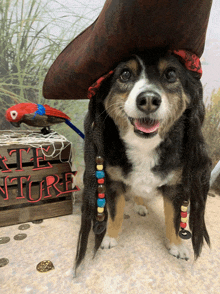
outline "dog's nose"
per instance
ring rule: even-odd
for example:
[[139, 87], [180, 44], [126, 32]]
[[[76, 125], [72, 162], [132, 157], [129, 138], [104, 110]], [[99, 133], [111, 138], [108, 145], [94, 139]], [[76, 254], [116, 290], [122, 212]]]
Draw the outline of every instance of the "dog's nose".
[[157, 93], [153, 91], [147, 91], [141, 93], [137, 96], [136, 103], [138, 109], [147, 114], [154, 112], [158, 109], [161, 103], [161, 96]]

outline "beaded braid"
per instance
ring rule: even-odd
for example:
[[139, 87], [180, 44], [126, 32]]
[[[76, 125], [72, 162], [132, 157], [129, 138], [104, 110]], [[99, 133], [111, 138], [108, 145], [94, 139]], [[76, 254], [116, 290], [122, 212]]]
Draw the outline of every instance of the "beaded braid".
[[[97, 100], [98, 94], [96, 96], [96, 100], [94, 96], [90, 101], [88, 113], [86, 117], [84, 126], [85, 130], [85, 147], [84, 155], [86, 166], [85, 168], [84, 179], [83, 202], [82, 209], [81, 226], [78, 239], [77, 249], [75, 263], [75, 272], [78, 267], [84, 258], [87, 248], [89, 232], [92, 226], [95, 234], [94, 256], [100, 246], [106, 231], [106, 227], [108, 215], [106, 205], [104, 206], [103, 219], [99, 218], [99, 222], [96, 218], [101, 216], [97, 214], [97, 191], [99, 183], [97, 182], [96, 173], [97, 169], [96, 168], [96, 157], [100, 156], [104, 159], [103, 134], [103, 121], [100, 121], [99, 117], [103, 110], [103, 106], [99, 109]], [[103, 162], [103, 172], [104, 170], [104, 160]]]
[[183, 203], [181, 207], [181, 219], [180, 226], [181, 230], [179, 232], [179, 236], [183, 239], [190, 239], [191, 237], [191, 233], [187, 230], [185, 230], [185, 229], [187, 225], [187, 211], [189, 203], [189, 201], [183, 201]]
[[[96, 236], [101, 234], [104, 236], [106, 230], [107, 220], [106, 198], [105, 197], [106, 188], [105, 183], [104, 158], [103, 129], [102, 131], [103, 125], [103, 119], [101, 113], [104, 111], [98, 107], [99, 101], [96, 101], [96, 110], [94, 119], [93, 130], [93, 142], [96, 147], [97, 151], [95, 159], [96, 170], [95, 175], [97, 183], [96, 206], [96, 213], [95, 218], [93, 222], [93, 230]], [[99, 239], [102, 239], [101, 235]]]
[[95, 176], [96, 176], [98, 185], [97, 190], [97, 207], [96, 220], [93, 227], [93, 230], [95, 234], [100, 234], [106, 229], [105, 212], [105, 206], [106, 202], [105, 195], [106, 188], [104, 184], [105, 182], [105, 176], [104, 167], [103, 165], [104, 161], [103, 157], [99, 156], [97, 156], [96, 159], [96, 168], [97, 170]]

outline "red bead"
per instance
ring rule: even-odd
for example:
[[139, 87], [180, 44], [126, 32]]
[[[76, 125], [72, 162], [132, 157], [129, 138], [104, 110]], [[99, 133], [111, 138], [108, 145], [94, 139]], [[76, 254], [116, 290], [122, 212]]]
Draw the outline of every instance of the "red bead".
[[104, 178], [100, 179], [98, 179], [98, 184], [104, 184]]
[[180, 222], [180, 227], [182, 228], [186, 228], [187, 224], [182, 222]]
[[98, 197], [101, 198], [105, 198], [105, 193], [98, 193]]
[[187, 212], [181, 212], [181, 217], [186, 218], [187, 216]]

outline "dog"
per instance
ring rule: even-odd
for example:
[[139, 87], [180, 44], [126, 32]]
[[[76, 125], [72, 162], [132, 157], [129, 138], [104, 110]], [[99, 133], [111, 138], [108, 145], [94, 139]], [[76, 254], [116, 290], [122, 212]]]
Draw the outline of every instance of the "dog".
[[101, 245], [101, 248], [111, 248], [117, 244], [116, 240], [123, 221], [123, 212], [126, 195], [134, 195], [139, 213], [143, 215], [147, 213], [143, 200], [152, 198], [158, 192], [163, 195], [166, 230], [169, 253], [179, 258], [188, 260], [189, 254], [178, 234], [180, 228], [181, 212], [181, 206], [184, 200], [190, 202], [190, 216], [189, 223], [192, 234], [192, 242], [195, 259], [200, 255], [204, 239], [210, 245], [209, 237], [204, 220], [205, 207], [209, 185], [211, 166], [211, 161], [207, 153], [206, 147], [201, 128], [204, 120], [205, 111], [202, 86], [197, 72], [186, 68], [179, 56], [170, 51], [157, 49], [134, 55], [118, 64], [112, 74], [105, 78], [99, 88], [90, 101], [87, 115], [85, 119], [85, 168], [81, 226], [78, 242], [75, 269], [79, 266], [85, 255], [91, 226], [96, 224], [97, 197], [96, 156], [102, 156], [104, 160], [106, 205], [104, 209], [104, 219], [101, 223], [105, 226], [108, 220], [108, 226], [95, 235], [95, 253]]

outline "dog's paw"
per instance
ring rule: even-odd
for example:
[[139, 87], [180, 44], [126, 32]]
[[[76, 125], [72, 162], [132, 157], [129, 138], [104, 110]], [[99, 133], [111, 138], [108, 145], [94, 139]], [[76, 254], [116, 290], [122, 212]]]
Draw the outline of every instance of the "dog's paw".
[[185, 244], [174, 245], [176, 244], [170, 244], [168, 247], [168, 249], [169, 253], [179, 259], [179, 258], [187, 260], [189, 259], [189, 253], [188, 249], [183, 245]]
[[108, 236], [105, 236], [101, 244], [101, 248], [104, 249], [109, 249], [113, 247], [117, 246], [118, 243], [117, 242], [115, 238], [112, 238]]
[[135, 203], [134, 207], [135, 213], [136, 211], [139, 215], [144, 216], [146, 216], [148, 213], [148, 211], [146, 207], [142, 205], [138, 205]]

